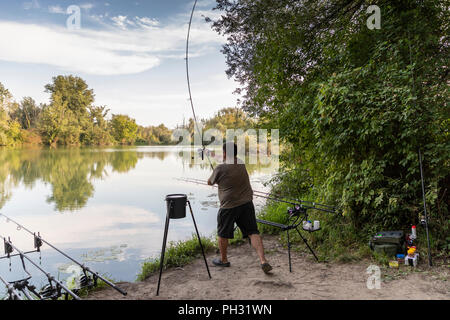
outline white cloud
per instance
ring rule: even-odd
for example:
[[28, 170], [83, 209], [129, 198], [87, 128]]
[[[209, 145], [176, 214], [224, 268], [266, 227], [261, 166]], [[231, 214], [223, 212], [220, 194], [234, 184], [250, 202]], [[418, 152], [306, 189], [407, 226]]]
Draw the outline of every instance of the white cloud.
[[38, 0], [31, 0], [33, 1], [25, 2], [23, 3], [23, 7], [25, 10], [38, 9], [40, 8], [40, 4], [39, 4]]
[[123, 16], [119, 15], [120, 16], [112, 17], [111, 20], [115, 23], [113, 24], [123, 30], [126, 30], [130, 20], [129, 21], [127, 16]]
[[[57, 67], [65, 71], [101, 75], [109, 75], [132, 74], [143, 72], [159, 65], [162, 59], [173, 57], [181, 58], [183, 53], [186, 39], [186, 25], [172, 24], [161, 27], [135, 28], [131, 30], [126, 30], [126, 26], [132, 26], [135, 22], [124, 16], [118, 16], [115, 21], [120, 30], [111, 27], [101, 31], [86, 29], [76, 31], [70, 31], [62, 27], [48, 26], [0, 21], [0, 60], [23, 63], [45, 64]], [[191, 57], [207, 52], [209, 48], [223, 42], [223, 38], [214, 33], [206, 24], [193, 26], [192, 32], [196, 36], [191, 38]], [[149, 25], [157, 25], [157, 20], [144, 17], [139, 19], [140, 23]]]
[[145, 17], [139, 18], [141, 17], [136, 16], [135, 19], [135, 20], [140, 27], [147, 28], [156, 27], [160, 25], [159, 21], [156, 19]]
[[55, 6], [50, 6], [49, 5], [48, 10], [50, 13], [59, 14], [66, 14], [66, 12], [62, 7], [58, 5], [53, 5]]
[[80, 7], [85, 10], [88, 11], [94, 7], [94, 4], [90, 3], [84, 3], [86, 4], [81, 4]]
[[145, 17], [140, 17], [136, 16], [135, 18], [131, 19], [126, 16], [118, 15], [120, 16], [111, 17], [111, 21], [112, 20], [114, 25], [119, 28], [123, 30], [127, 30], [129, 26], [140, 29], [150, 29], [156, 27], [158, 27], [160, 24], [158, 20], [153, 18]]

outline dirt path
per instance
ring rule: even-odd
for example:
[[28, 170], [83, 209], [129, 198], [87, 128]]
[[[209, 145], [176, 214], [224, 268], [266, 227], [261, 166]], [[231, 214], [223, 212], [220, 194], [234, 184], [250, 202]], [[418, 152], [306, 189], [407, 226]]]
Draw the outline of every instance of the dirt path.
[[[198, 259], [185, 267], [166, 271], [163, 275], [159, 298], [155, 296], [158, 277], [154, 275], [145, 281], [137, 283], [123, 283], [119, 285], [128, 291], [128, 297], [123, 297], [112, 289], [107, 289], [90, 294], [89, 299], [130, 299], [134, 300], [149, 299], [197, 299], [201, 300], [218, 299], [267, 299], [271, 300], [296, 299], [439, 299], [450, 300], [450, 273], [448, 267], [433, 268], [434, 275], [427, 272], [413, 272], [390, 281], [382, 281], [380, 289], [368, 290], [366, 283], [368, 276], [366, 269], [371, 263], [344, 264], [330, 263], [317, 263], [307, 254], [301, 255], [295, 251], [292, 255], [293, 273], [289, 272], [287, 257], [287, 251], [279, 243], [276, 237], [270, 236], [264, 236], [264, 244], [267, 252], [267, 256], [274, 269], [272, 275], [266, 275], [261, 271], [256, 254], [248, 244], [230, 248], [229, 252], [230, 268], [221, 268], [210, 266], [212, 280], [208, 278], [203, 259]], [[208, 256], [209, 264], [214, 254]], [[389, 271], [391, 275], [397, 273]]]

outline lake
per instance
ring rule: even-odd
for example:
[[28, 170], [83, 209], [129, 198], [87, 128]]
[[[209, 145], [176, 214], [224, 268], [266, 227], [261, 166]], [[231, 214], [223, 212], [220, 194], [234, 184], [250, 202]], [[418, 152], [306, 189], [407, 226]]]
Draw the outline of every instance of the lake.
[[[216, 231], [216, 216], [219, 205], [216, 188], [184, 182], [176, 178], [188, 178], [207, 179], [211, 172], [207, 159], [197, 165], [184, 156], [180, 147], [146, 147], [34, 149], [0, 149], [0, 211], [35, 232], [39, 231], [43, 238], [101, 274], [117, 281], [135, 281], [144, 260], [160, 255], [166, 212], [165, 196], [175, 193], [187, 194], [191, 202], [201, 236], [213, 236]], [[62, 280], [67, 280], [76, 270], [71, 262], [44, 245], [41, 254], [33, 253], [29, 255], [46, 270]], [[4, 218], [0, 216], [0, 235], [10, 237], [13, 244], [23, 251], [33, 250], [33, 237]], [[196, 232], [189, 214], [185, 219], [172, 220], [169, 231], [168, 241], [176, 241], [188, 239]], [[10, 282], [25, 276], [19, 257], [0, 260], [0, 275]], [[247, 165], [253, 189], [265, 190], [263, 183], [270, 179], [274, 169], [267, 165]], [[27, 262], [26, 267], [33, 275], [33, 283], [39, 288], [46, 283], [45, 278]], [[263, 204], [262, 199], [254, 198], [257, 211]], [[0, 284], [0, 295], [6, 291]]]

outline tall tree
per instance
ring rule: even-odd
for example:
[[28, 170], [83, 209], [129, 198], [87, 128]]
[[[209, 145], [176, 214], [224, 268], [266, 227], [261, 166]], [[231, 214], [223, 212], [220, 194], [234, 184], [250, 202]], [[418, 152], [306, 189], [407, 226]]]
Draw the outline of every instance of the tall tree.
[[134, 119], [132, 119], [128, 116], [124, 115], [113, 115], [110, 124], [111, 129], [111, 133], [114, 138], [118, 143], [125, 144], [132, 144], [136, 141], [137, 135], [138, 127]]
[[13, 116], [21, 125], [23, 129], [30, 129], [35, 127], [37, 123], [41, 111], [41, 107], [37, 106], [37, 105], [34, 99], [30, 97], [25, 97], [20, 103], [18, 108], [13, 115]]
[[67, 105], [68, 108], [78, 116], [87, 114], [89, 108], [94, 101], [95, 96], [93, 90], [89, 88], [86, 82], [82, 79], [71, 75], [67, 76], [60, 76], [54, 77], [52, 83], [45, 86], [46, 92], [51, 93], [51, 102], [54, 102], [56, 97], [61, 100], [62, 103]]
[[[213, 28], [228, 38], [223, 50], [228, 64], [227, 74], [241, 83], [241, 91], [244, 95], [243, 106], [245, 110], [270, 122], [272, 127], [280, 129], [281, 137], [288, 146], [282, 156], [284, 161], [286, 190], [298, 194], [307, 192], [316, 197], [339, 203], [357, 227], [369, 223], [392, 227], [418, 222], [421, 213], [420, 178], [417, 160], [417, 151], [420, 146], [425, 156], [424, 163], [427, 174], [427, 196], [436, 225], [440, 225], [441, 235], [450, 230], [448, 222], [449, 195], [447, 188], [450, 175], [449, 162], [450, 147], [448, 130], [449, 118], [448, 53], [449, 3], [442, 0], [420, 1], [385, 1], [241, 0], [217, 0], [216, 10], [221, 11], [221, 17], [213, 22]], [[366, 23], [369, 16], [366, 11], [371, 4], [381, 7], [381, 29], [369, 30]]]

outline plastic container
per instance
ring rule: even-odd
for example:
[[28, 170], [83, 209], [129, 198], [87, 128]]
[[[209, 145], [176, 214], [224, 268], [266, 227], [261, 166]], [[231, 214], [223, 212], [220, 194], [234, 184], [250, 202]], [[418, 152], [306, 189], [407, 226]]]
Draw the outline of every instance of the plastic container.
[[405, 259], [405, 265], [407, 265], [411, 266], [416, 267], [418, 263], [419, 255], [418, 253], [415, 253], [414, 256], [406, 256]]
[[319, 230], [320, 228], [320, 221], [314, 221], [314, 228], [312, 229], [316, 230]]
[[311, 221], [304, 221], [303, 224], [303, 229], [307, 231], [311, 231], [313, 230], [313, 226]]
[[396, 257], [399, 264], [404, 264], [405, 260], [405, 255], [403, 254], [397, 254], [397, 256]]

